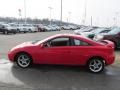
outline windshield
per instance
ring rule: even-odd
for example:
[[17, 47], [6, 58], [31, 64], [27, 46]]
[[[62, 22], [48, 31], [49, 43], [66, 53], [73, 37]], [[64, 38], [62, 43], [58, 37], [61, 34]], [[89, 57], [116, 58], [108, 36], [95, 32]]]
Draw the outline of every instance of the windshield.
[[117, 28], [113, 29], [109, 32], [107, 33], [110, 34], [116, 34], [120, 32], [120, 28]]
[[105, 29], [94, 29], [96, 30], [92, 30], [91, 32], [97, 34]]

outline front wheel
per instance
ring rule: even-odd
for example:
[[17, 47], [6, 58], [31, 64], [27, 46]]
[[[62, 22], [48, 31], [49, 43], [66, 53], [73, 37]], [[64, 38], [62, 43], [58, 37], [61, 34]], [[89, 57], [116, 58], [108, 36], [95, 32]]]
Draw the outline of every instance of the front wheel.
[[21, 53], [17, 55], [15, 59], [16, 62], [18, 66], [20, 66], [22, 68], [26, 68], [30, 66], [32, 62], [32, 58], [27, 54], [25, 53]]
[[98, 58], [93, 58], [88, 62], [87, 66], [89, 71], [93, 73], [98, 73], [103, 71], [104, 69], [104, 63], [102, 59]]

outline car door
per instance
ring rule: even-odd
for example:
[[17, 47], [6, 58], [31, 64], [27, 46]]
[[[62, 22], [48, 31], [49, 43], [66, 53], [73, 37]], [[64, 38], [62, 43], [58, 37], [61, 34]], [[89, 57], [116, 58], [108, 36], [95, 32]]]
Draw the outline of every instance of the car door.
[[41, 48], [37, 55], [40, 56], [39, 61], [39, 63], [50, 64], [67, 64], [66, 61], [67, 57], [68, 59], [69, 53], [69, 47], [70, 43], [69, 45], [70, 41], [69, 43], [69, 37], [59, 37], [55, 38], [46, 42], [44, 42], [44, 45], [42, 49]]
[[81, 40], [73, 38], [72, 41], [72, 45], [70, 49], [69, 62], [69, 64], [79, 65], [83, 65], [87, 62], [86, 61], [88, 58], [90, 54], [92, 47], [90, 44]]

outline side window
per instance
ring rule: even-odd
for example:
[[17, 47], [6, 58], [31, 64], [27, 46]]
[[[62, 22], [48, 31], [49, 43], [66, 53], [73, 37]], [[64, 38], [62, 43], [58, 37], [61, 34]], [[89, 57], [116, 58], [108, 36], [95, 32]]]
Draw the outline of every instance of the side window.
[[69, 46], [70, 44], [69, 38], [65, 37], [58, 37], [60, 38], [56, 38], [50, 41], [49, 42], [49, 43], [51, 47], [58, 46]]
[[79, 39], [74, 39], [74, 45], [77, 46], [90, 46], [90, 44], [86, 42], [78, 40]]

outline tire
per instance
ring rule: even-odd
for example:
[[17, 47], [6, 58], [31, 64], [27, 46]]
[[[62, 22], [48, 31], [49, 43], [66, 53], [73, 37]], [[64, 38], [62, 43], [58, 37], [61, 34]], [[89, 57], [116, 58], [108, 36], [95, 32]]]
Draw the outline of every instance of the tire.
[[6, 30], [5, 29], [4, 34], [8, 34], [8, 31]]
[[27, 30], [30, 32], [28, 33], [32, 33], [32, 30], [31, 29]]
[[105, 64], [104, 63], [102, 59], [100, 58], [93, 58], [89, 60], [87, 64], [87, 68], [90, 72], [95, 73], [99, 73], [103, 71], [104, 69]]
[[20, 33], [20, 31], [21, 30], [17, 29], [17, 33]]
[[14, 31], [13, 34], [16, 34], [16, 31]]
[[15, 60], [18, 66], [22, 68], [26, 68], [30, 67], [32, 63], [32, 59], [31, 56], [25, 53], [20, 53], [16, 56]]
[[26, 31], [22, 31], [25, 33], [26, 33]]

